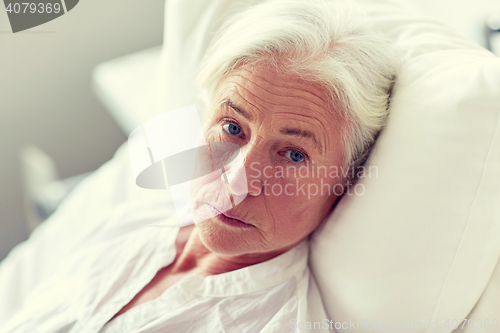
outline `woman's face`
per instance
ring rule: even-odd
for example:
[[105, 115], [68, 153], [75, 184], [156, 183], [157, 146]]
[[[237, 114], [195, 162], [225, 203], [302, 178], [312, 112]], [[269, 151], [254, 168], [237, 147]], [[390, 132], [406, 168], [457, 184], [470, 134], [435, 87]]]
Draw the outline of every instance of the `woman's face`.
[[205, 179], [194, 199], [194, 216], [206, 216], [197, 223], [201, 239], [207, 248], [220, 255], [239, 256], [277, 255], [286, 251], [299, 243], [313, 231], [329, 211], [341, 192], [339, 172], [342, 158], [340, 122], [328, 108], [326, 92], [319, 85], [306, 82], [295, 75], [277, 72], [270, 66], [244, 65], [222, 78], [204, 123], [206, 142], [230, 142], [240, 147], [240, 164], [236, 160], [226, 165], [225, 170], [229, 180], [230, 194], [221, 180], [222, 171]]

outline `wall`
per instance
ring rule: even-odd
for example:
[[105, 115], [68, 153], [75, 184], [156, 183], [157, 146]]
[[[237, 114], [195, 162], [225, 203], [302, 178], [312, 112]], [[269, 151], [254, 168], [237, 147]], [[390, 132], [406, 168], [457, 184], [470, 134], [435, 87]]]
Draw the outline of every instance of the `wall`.
[[95, 169], [111, 157], [119, 145], [126, 140], [125, 136], [91, 92], [91, 70], [99, 63], [129, 53], [157, 45], [162, 44], [164, 5], [164, 0], [82, 0], [73, 10], [55, 20], [23, 32], [12, 34], [5, 9], [2, 4], [0, 10], [0, 261], [13, 246], [28, 237], [23, 217], [22, 185], [18, 153], [22, 143], [34, 143], [47, 152], [55, 161], [63, 178]]

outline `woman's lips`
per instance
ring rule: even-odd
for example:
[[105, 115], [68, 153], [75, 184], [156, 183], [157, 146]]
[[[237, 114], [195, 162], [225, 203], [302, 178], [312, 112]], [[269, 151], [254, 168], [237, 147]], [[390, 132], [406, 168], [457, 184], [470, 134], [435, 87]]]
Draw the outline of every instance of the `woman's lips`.
[[221, 212], [216, 208], [209, 204], [208, 204], [210, 208], [214, 213], [216, 218], [220, 221], [228, 225], [235, 227], [248, 228], [253, 227], [253, 225], [244, 222], [239, 219], [232, 217], [226, 216], [230, 214], [227, 214], [227, 215]]

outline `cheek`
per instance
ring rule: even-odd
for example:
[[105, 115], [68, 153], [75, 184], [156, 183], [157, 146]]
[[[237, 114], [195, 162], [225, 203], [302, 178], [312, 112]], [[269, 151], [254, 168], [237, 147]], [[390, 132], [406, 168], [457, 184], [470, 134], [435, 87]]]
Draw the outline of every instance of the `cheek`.
[[307, 220], [311, 217], [311, 210], [314, 203], [299, 193], [297, 194], [297, 187], [293, 181], [286, 183], [268, 183], [262, 194], [265, 196], [266, 203], [263, 207], [263, 213], [267, 215], [269, 219], [268, 224], [268, 229], [281, 235], [289, 237], [294, 235], [302, 229], [307, 229], [306, 225], [308, 224]]
[[343, 188], [338, 182], [339, 178], [316, 178], [313, 182], [309, 183], [308, 186], [307, 195], [311, 204], [312, 213], [313, 211], [318, 219], [322, 219], [326, 213], [326, 212], [330, 210], [336, 200], [338, 196], [342, 194]]
[[[269, 215], [272, 215], [275, 229], [283, 233], [290, 234], [301, 232], [311, 232], [320, 222], [323, 217], [333, 204], [336, 198], [332, 193], [332, 189], [335, 181], [328, 182], [315, 179], [314, 181], [295, 180], [267, 183], [264, 194], [267, 201], [267, 206], [273, 213], [265, 212]], [[296, 235], [305, 237], [307, 235]]]

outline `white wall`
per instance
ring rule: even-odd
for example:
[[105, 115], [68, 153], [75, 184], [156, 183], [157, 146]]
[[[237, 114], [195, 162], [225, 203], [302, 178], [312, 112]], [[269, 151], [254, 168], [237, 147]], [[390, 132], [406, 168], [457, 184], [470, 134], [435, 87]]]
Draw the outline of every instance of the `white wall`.
[[118, 146], [127, 138], [96, 99], [91, 90], [91, 70], [97, 63], [162, 43], [163, 16], [164, 0], [82, 0], [74, 9], [56, 20], [23, 32], [12, 34], [4, 6], [0, 4], [0, 261], [13, 246], [27, 237], [23, 214], [20, 166], [17, 152], [23, 143], [35, 143], [55, 159], [61, 175], [65, 177], [93, 170], [110, 158]]

